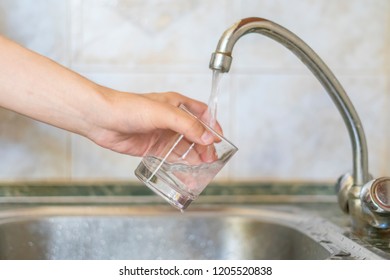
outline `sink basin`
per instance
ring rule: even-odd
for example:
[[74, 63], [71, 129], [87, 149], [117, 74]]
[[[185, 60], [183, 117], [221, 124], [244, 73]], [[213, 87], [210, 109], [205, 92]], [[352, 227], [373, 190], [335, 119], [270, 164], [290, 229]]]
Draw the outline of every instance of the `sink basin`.
[[381, 257], [343, 235], [343, 229], [317, 216], [293, 207], [193, 207], [185, 214], [164, 206], [46, 206], [44, 207], [27, 207], [0, 212], [0, 259], [212, 259], [364, 259], [380, 259]]

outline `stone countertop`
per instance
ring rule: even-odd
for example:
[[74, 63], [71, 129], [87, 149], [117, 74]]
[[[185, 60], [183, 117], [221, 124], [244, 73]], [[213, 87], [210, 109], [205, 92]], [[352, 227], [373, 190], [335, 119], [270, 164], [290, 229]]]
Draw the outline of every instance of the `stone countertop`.
[[[142, 184], [137, 182], [97, 182], [93, 181], [81, 182], [76, 181], [68, 182], [33, 182], [20, 182], [0, 183], [0, 199], [24, 197], [107, 197], [135, 197], [156, 195]], [[237, 197], [282, 196], [299, 196], [302, 200], [305, 196], [308, 199], [315, 197], [318, 199], [329, 201], [333, 199], [336, 194], [334, 185], [325, 183], [305, 182], [246, 182], [220, 183], [211, 183], [202, 193], [200, 197], [207, 196], [233, 196]]]

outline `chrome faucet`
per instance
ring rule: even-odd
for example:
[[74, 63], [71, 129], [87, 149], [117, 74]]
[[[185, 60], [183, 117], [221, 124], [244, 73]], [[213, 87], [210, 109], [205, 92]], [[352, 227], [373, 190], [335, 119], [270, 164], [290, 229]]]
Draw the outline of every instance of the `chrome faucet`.
[[211, 69], [227, 73], [231, 68], [233, 48], [238, 40], [243, 36], [250, 33], [258, 33], [271, 38], [288, 48], [309, 68], [325, 89], [338, 109], [346, 125], [352, 145], [353, 159], [352, 174], [346, 174], [340, 177], [337, 183], [338, 196], [340, 207], [351, 216], [353, 231], [357, 234], [363, 236], [390, 234], [390, 177], [384, 177], [373, 181], [368, 170], [368, 155], [365, 134], [359, 116], [342, 86], [328, 67], [310, 47], [292, 32], [273, 22], [265, 19], [252, 17], [243, 19], [239, 21], [225, 31], [219, 41], [216, 50], [212, 55], [209, 66]]

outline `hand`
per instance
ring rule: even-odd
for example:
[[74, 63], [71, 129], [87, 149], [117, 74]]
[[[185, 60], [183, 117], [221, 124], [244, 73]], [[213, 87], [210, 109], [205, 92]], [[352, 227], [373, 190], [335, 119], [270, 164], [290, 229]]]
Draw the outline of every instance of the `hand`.
[[214, 136], [205, 130], [203, 126], [177, 107], [183, 103], [188, 109], [196, 115], [203, 115], [207, 110], [207, 105], [203, 103], [173, 92], [142, 94], [127, 93], [115, 91], [105, 88], [101, 89], [107, 101], [108, 106], [106, 112], [96, 112], [95, 128], [84, 135], [99, 145], [117, 152], [127, 154], [134, 156], [143, 156], [150, 146], [154, 144], [156, 140], [164, 130], [169, 129], [184, 135], [189, 140], [202, 145], [208, 145], [214, 142]]

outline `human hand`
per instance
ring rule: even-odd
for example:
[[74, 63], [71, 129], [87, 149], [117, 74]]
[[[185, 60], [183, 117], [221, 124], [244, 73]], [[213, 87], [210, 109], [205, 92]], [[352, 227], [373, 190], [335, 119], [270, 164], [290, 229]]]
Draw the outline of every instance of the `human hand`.
[[96, 117], [94, 129], [85, 134], [87, 137], [99, 145], [117, 152], [127, 154], [134, 156], [143, 156], [148, 149], [154, 144], [159, 136], [166, 130], [171, 130], [184, 135], [186, 139], [201, 145], [211, 145], [214, 141], [214, 135], [209, 132], [199, 123], [178, 107], [181, 104], [185, 105], [188, 109], [196, 115], [204, 115], [207, 111], [207, 105], [203, 103], [174, 92], [142, 94], [127, 93], [111, 90], [106, 88], [102, 88], [103, 95], [106, 100], [108, 105], [105, 112], [96, 112]]

